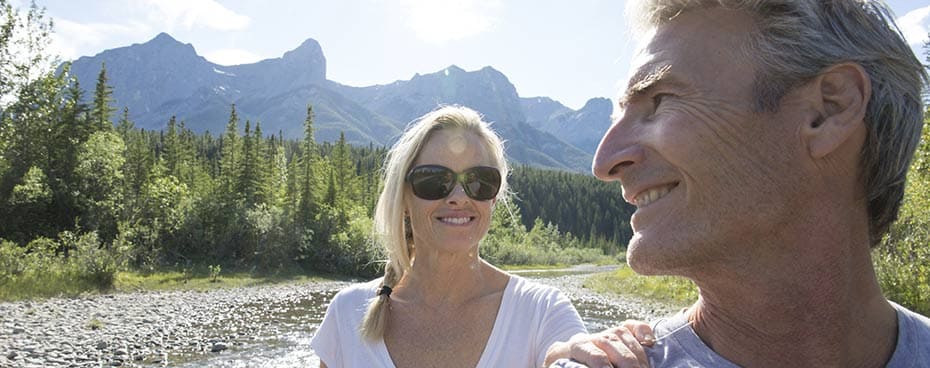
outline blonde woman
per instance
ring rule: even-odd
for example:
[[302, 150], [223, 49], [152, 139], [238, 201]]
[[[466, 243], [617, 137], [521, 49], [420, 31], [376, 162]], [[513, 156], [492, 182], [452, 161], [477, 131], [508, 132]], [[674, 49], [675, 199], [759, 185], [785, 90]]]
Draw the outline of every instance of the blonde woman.
[[488, 232], [495, 204], [506, 199], [508, 168], [501, 139], [474, 110], [451, 105], [429, 113], [410, 126], [388, 154], [384, 168], [384, 187], [376, 207], [374, 223], [388, 256], [384, 277], [344, 289], [335, 296], [311, 345], [320, 358], [323, 367], [540, 367], [549, 346], [586, 330], [570, 300], [557, 290], [507, 273], [489, 264], [480, 257], [479, 242]]

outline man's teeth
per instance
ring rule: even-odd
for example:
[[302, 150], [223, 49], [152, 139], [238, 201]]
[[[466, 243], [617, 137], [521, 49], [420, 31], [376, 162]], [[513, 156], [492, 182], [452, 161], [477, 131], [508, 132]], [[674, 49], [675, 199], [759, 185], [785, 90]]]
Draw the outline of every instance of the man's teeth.
[[459, 225], [467, 223], [471, 219], [468, 217], [459, 217], [455, 218], [447, 217], [445, 218], [440, 218], [441, 221], [445, 223], [455, 224]]
[[648, 205], [652, 203], [669, 193], [673, 186], [663, 186], [656, 188], [650, 189], [639, 195], [634, 199], [634, 205], [638, 207], [643, 207]]

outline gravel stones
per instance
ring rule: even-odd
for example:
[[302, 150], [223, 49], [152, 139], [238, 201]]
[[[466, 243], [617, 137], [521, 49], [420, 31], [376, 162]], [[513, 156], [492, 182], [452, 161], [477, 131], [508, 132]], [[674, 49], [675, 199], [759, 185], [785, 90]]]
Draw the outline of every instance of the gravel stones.
[[[322, 319], [327, 304], [337, 290], [349, 286], [348, 282], [324, 281], [206, 291], [148, 292], [122, 293], [71, 298], [52, 298], [47, 300], [0, 303], [0, 367], [189, 367], [215, 366], [232, 367], [268, 366], [281, 367], [315, 366], [319, 362], [309, 347], [309, 339]], [[571, 298], [590, 331], [598, 331], [630, 318], [649, 320], [672, 312], [667, 306], [614, 296], [600, 295], [582, 286], [589, 273], [607, 271], [599, 266], [566, 274], [562, 272], [520, 273], [524, 277], [559, 288]]]
[[55, 298], [39, 301], [0, 303], [0, 367], [111, 367], [164, 366], [199, 360], [204, 355], [217, 355], [249, 343], [264, 343], [283, 330], [310, 329], [319, 324], [331, 295], [349, 283], [327, 281], [205, 291], [149, 292], [123, 293], [72, 298]]

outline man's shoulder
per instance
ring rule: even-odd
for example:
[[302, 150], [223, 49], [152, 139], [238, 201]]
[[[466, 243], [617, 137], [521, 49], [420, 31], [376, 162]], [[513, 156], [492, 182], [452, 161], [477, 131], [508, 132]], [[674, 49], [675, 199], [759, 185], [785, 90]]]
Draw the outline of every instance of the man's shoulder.
[[922, 328], [925, 333], [930, 333], [930, 317], [928, 317], [910, 310], [894, 302], [890, 302], [896, 310], [899, 318], [899, 322], [903, 319], [915, 325], [919, 328]]
[[896, 310], [898, 318], [899, 330], [899, 339], [904, 338], [916, 338], [925, 344], [930, 343], [930, 318], [910, 310], [894, 302], [890, 302]]
[[691, 326], [685, 310], [681, 311], [668, 317], [662, 318], [657, 320], [652, 323], [653, 330], [658, 339], [669, 338], [674, 338], [676, 334], [681, 334], [682, 331]]
[[647, 348], [646, 353], [652, 367], [715, 367], [736, 368], [737, 366], [717, 354], [701, 340], [692, 328], [686, 310], [652, 323], [656, 338], [656, 342], [652, 348]]
[[895, 351], [887, 367], [891, 368], [904, 367], [930, 367], [930, 324], [930, 318], [909, 310], [893, 302], [890, 302], [897, 312], [898, 320], [898, 336]]

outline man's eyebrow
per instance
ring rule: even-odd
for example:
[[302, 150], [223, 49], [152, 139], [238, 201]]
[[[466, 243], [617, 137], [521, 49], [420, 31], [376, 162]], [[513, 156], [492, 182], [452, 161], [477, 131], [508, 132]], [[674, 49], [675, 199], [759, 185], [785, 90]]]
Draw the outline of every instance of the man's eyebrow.
[[651, 88], [658, 83], [669, 74], [672, 65], [666, 64], [656, 68], [642, 69], [633, 76], [630, 80], [627, 88], [624, 92], [618, 99], [618, 105], [622, 108], [626, 106], [632, 98], [643, 93]]

